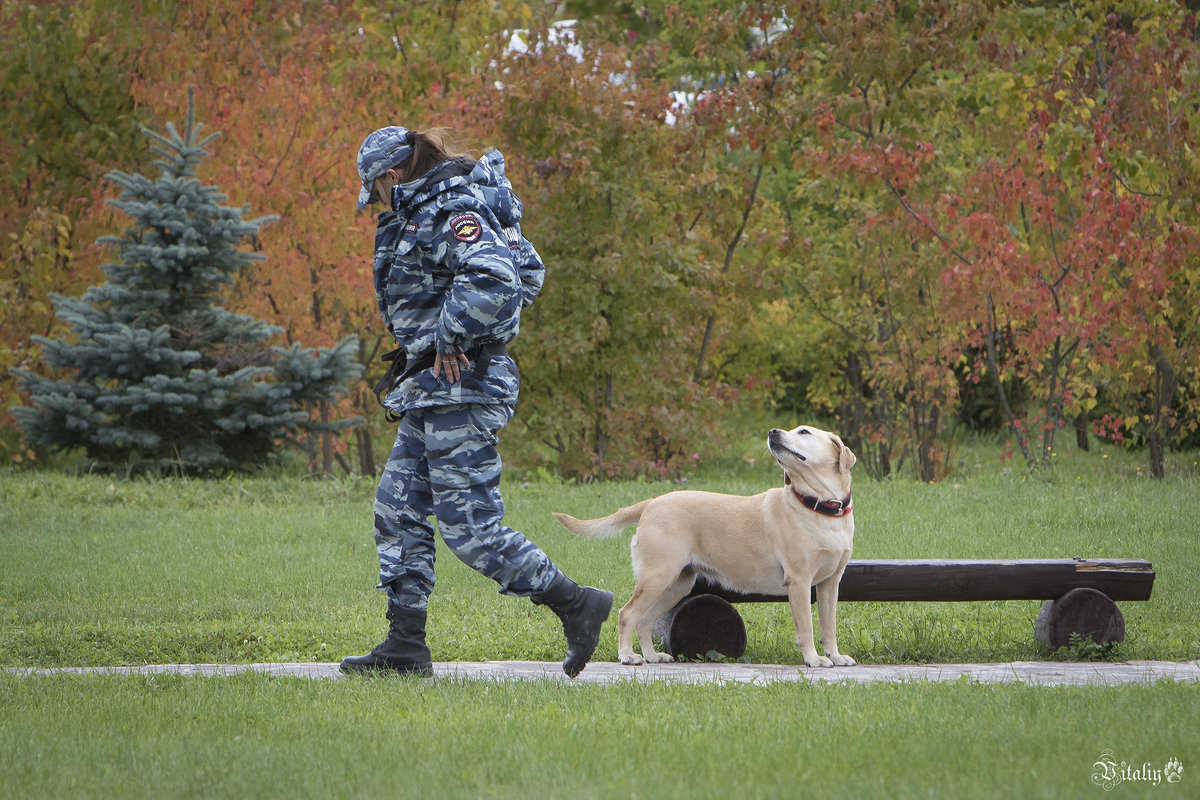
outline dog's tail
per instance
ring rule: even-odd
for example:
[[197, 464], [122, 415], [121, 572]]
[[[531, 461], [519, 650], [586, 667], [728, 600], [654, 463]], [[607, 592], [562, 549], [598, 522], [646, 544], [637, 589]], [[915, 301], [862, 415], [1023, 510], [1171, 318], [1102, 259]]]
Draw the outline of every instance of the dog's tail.
[[607, 517], [590, 520], [580, 520], [569, 515], [555, 512], [554, 516], [563, 526], [576, 535], [589, 538], [607, 538], [621, 534], [628, 525], [637, 522], [641, 517], [645, 509], [654, 498], [650, 498], [635, 505], [623, 508]]

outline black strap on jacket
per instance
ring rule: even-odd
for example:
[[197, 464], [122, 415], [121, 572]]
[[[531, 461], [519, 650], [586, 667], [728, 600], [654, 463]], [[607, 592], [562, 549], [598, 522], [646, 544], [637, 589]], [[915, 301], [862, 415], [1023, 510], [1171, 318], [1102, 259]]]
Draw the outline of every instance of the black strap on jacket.
[[[389, 365], [384, 375], [373, 389], [379, 404], [385, 408], [385, 419], [390, 422], [398, 422], [403, 418], [403, 412], [397, 412], [385, 406], [385, 400], [389, 393], [405, 380], [423, 370], [432, 369], [436, 356], [435, 352], [426, 353], [409, 363], [406, 352], [401, 348], [397, 348], [381, 356], [381, 360]], [[507, 356], [507, 346], [501, 342], [489, 342], [472, 347], [467, 353], [468, 359], [473, 363], [472, 372], [478, 379], [485, 376], [491, 359]]]

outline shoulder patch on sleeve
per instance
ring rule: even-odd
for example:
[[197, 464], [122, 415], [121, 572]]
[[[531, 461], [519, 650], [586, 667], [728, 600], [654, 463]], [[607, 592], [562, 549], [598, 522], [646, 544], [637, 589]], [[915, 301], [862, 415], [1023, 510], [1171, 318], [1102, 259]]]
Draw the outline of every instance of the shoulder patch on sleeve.
[[454, 215], [450, 221], [450, 229], [456, 239], [463, 242], [469, 243], [477, 241], [481, 235], [482, 224], [477, 215], [473, 213], [468, 212]]

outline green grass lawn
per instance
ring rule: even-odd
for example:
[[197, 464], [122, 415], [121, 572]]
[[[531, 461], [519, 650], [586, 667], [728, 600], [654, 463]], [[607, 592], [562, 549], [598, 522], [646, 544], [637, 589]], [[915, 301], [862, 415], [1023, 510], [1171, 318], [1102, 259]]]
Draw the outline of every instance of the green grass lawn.
[[[211, 678], [0, 675], [0, 793], [15, 797], [235, 797], [386, 794], [397, 797], [630, 797], [676, 793], [686, 796], [790, 797], [813, 791], [847, 797], [967, 796], [1068, 797], [1107, 793], [1090, 782], [1094, 764], [1106, 748], [1132, 765], [1178, 758], [1186, 768], [1181, 784], [1155, 786], [1127, 781], [1112, 796], [1197, 796], [1200, 690], [1195, 684], [1076, 688], [971, 685], [789, 686], [587, 685], [372, 679], [329, 682], [255, 675]], [[270, 479], [138, 481], [0, 472], [0, 667], [334, 660], [377, 644], [385, 625], [371, 533], [371, 482]], [[1200, 484], [1192, 458], [1179, 456], [1163, 482], [1144, 477], [1138, 457], [1114, 449], [1060, 455], [1052, 469], [1030, 477], [996, 461], [996, 449], [980, 445], [960, 451], [955, 473], [945, 482], [925, 486], [904, 478], [879, 483], [855, 476], [856, 558], [1137, 556], [1154, 562], [1158, 575], [1150, 602], [1121, 604], [1129, 632], [1113, 658], [1177, 660], [1200, 658], [1200, 595], [1191, 587], [1199, 570]], [[841, 649], [864, 664], [1061, 659], [1032, 639], [1037, 602], [1001, 603], [845, 603], [839, 611]], [[558, 622], [543, 608], [508, 597], [441, 548], [428, 639], [436, 660], [562, 660]], [[603, 541], [578, 540], [556, 525], [551, 510], [594, 517], [676, 486], [650, 483], [576, 484], [513, 475], [505, 483], [509, 522], [539, 543], [572, 577], [615, 591], [619, 606], [632, 592], [627, 536]], [[786, 605], [744, 605], [751, 662], [800, 664]], [[744, 454], [689, 475], [688, 487], [747, 494], [775, 486], [778, 472], [763, 461], [759, 442], [748, 442]], [[616, 660], [615, 623], [605, 628], [597, 659]]]
[[416, 798], [788, 798], [806, 796], [857, 798], [948, 797], [1060, 798], [1110, 796], [1091, 782], [1095, 764], [1105, 750], [1132, 764], [1180, 759], [1186, 771], [1177, 785], [1125, 783], [1111, 797], [1195, 797], [1197, 690], [1191, 685], [1067, 688], [929, 684], [846, 686], [561, 685], [557, 683], [428, 681], [379, 678], [333, 681], [247, 675], [225, 678], [58, 676], [24, 680], [0, 675], [0, 777], [8, 797], [232, 798], [361, 797]]
[[[371, 529], [373, 482], [282, 479], [136, 481], [0, 472], [0, 666], [336, 660], [376, 644], [385, 625]], [[959, 478], [928, 486], [904, 479], [876, 483], [860, 477], [855, 487], [856, 558], [1141, 557], [1153, 562], [1158, 574], [1151, 601], [1122, 603], [1128, 632], [1116, 658], [1175, 660], [1200, 658], [1200, 594], [1190, 588], [1200, 571], [1200, 480], [1182, 468], [1162, 482], [1141, 476], [1132, 458], [1118, 451], [1085, 456], [1034, 477], [1008, 471], [986, 452], [968, 454]], [[1038, 602], [987, 603], [844, 603], [838, 613], [842, 650], [863, 663], [1030, 660], [1052, 657], [1032, 636]], [[562, 647], [555, 619], [543, 607], [498, 595], [493, 584], [464, 566], [439, 543], [438, 585], [431, 603], [429, 639], [436, 660], [560, 659]], [[557, 510], [588, 518], [677, 487], [651, 483], [570, 484], [513, 477], [504, 484], [509, 522], [542, 546], [573, 578], [615, 591], [619, 607], [632, 593], [628, 535], [601, 541], [577, 539], [550, 517]], [[786, 604], [741, 605], [748, 629], [747, 659], [761, 663], [801, 664]], [[778, 471], [760, 461], [752, 466], [740, 460], [689, 478], [688, 487], [748, 494], [773, 486]], [[599, 659], [616, 659], [615, 625], [608, 625], [598, 653]]]

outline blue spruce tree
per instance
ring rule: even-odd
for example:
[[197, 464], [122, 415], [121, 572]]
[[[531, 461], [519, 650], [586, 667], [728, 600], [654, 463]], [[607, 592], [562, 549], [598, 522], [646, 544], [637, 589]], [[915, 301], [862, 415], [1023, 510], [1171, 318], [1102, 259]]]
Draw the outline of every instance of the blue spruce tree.
[[350, 419], [323, 426], [305, 410], [346, 393], [344, 384], [360, 375], [356, 337], [350, 336], [331, 348], [269, 347], [266, 342], [281, 330], [251, 317], [224, 309], [224, 292], [243, 268], [264, 256], [238, 249], [272, 218], [242, 219], [246, 210], [224, 206], [225, 196], [196, 177], [195, 166], [207, 155], [204, 146], [219, 134], [199, 138], [202, 125], [195, 123], [192, 90], [183, 136], [168, 122], [166, 136], [147, 130], [160, 174], [155, 180], [117, 170], [105, 176], [124, 189], [119, 199], [109, 201], [134, 221], [124, 235], [99, 239], [113, 248], [118, 262], [103, 265], [107, 283], [89, 288], [81, 298], [51, 295], [59, 316], [73, 331], [70, 341], [38, 337], [51, 377], [18, 371], [23, 389], [31, 395], [30, 405], [12, 409], [29, 443], [51, 452], [83, 448], [94, 466], [107, 469], [204, 474], [251, 468], [265, 463], [289, 437], [302, 430], [339, 430], [358, 422]]

